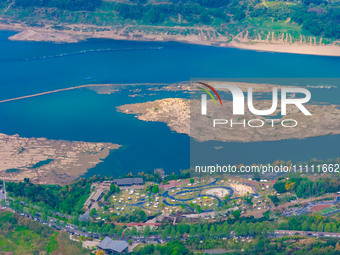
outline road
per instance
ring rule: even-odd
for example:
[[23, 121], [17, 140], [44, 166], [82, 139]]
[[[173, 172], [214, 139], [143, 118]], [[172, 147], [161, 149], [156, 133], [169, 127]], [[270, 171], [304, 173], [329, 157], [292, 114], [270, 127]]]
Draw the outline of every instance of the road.
[[[105, 237], [108, 236], [116, 240], [122, 240], [126, 241], [131, 238], [132, 243], [164, 243], [168, 242], [172, 240], [171, 238], [162, 239], [160, 235], [158, 235], [147, 237], [118, 237], [117, 235], [111, 236], [108, 234], [103, 235], [96, 233], [86, 232], [83, 230], [72, 224], [68, 224], [64, 227], [56, 226], [56, 218], [49, 217], [49, 221], [47, 222], [42, 221], [40, 217], [33, 217], [29, 214], [25, 213], [16, 212], [10, 208], [6, 207], [0, 207], [0, 212], [5, 211], [9, 211], [17, 213], [20, 213], [20, 216], [30, 218], [38, 222], [61, 231], [77, 236], [91, 237], [94, 239], [100, 240]], [[274, 235], [275, 237], [292, 236], [320, 237], [336, 238], [340, 240], [340, 233], [320, 232], [305, 231], [283, 230], [275, 230]], [[189, 235], [184, 237], [180, 238], [181, 242], [189, 239]], [[231, 238], [235, 236], [233, 230], [228, 238]], [[203, 241], [204, 237], [199, 239]], [[268, 236], [272, 236], [270, 233]]]

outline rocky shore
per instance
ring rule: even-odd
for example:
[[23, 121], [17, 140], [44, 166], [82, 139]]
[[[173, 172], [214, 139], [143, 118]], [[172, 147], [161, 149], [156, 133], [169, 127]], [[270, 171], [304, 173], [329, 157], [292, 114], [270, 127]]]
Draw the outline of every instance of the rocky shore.
[[75, 141], [51, 140], [44, 138], [24, 138], [17, 135], [12, 135], [0, 134], [0, 176], [6, 180], [13, 181], [21, 181], [25, 178], [30, 178], [34, 183], [47, 184], [66, 184], [76, 179], [88, 171], [87, 170], [95, 166], [108, 156], [111, 150], [118, 149], [120, 145], [108, 143], [79, 142]]

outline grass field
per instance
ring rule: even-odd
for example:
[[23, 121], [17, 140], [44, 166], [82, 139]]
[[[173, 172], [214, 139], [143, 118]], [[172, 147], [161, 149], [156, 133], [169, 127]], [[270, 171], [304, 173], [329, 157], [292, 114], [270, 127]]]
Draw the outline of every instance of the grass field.
[[319, 213], [324, 214], [337, 210], [337, 208], [331, 207], [327, 208], [326, 208], [320, 211], [319, 212]]
[[81, 248], [79, 244], [71, 241], [66, 234], [58, 231], [55, 231], [41, 224], [29, 219], [21, 217], [9, 212], [2, 212], [0, 215], [0, 251], [5, 252], [13, 252], [13, 254], [53, 254], [91, 254], [86, 250]]

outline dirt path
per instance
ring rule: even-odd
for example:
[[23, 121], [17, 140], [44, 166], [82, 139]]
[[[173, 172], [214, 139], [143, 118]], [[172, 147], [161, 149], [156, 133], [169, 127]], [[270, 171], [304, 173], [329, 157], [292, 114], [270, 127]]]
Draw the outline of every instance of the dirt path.
[[1, 19], [2, 17], [10, 8], [14, 3], [15, 2], [11, 2], [9, 5], [3, 12], [0, 16]]

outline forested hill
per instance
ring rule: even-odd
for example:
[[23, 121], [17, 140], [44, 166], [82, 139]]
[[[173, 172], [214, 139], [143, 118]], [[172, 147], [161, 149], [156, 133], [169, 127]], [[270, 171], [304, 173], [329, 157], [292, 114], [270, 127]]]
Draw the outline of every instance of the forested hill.
[[[28, 22], [37, 22], [37, 19], [64, 22], [69, 24], [76, 23], [89, 24], [103, 26], [108, 26], [120, 24], [126, 24], [173, 27], [177, 26], [210, 27], [217, 29], [218, 33], [235, 35], [245, 30], [248, 30], [247, 37], [256, 38], [262, 40], [270, 37], [270, 32], [281, 31], [289, 34], [291, 41], [298, 40], [301, 35], [336, 40], [340, 38], [340, 0], [294, 0], [288, 1], [246, 0], [242, 1], [234, 0], [169, 0], [165, 1], [157, 0], [58, 0], [15, 0], [15, 3], [11, 7], [2, 17], [13, 17]], [[0, 14], [11, 4], [12, 0], [2, 0], [0, 6]]]
[[19, 7], [53, 7], [68, 10], [76, 11], [78, 10], [93, 11], [98, 7], [99, 7], [102, 2], [102, 0], [16, 0], [15, 5]]

